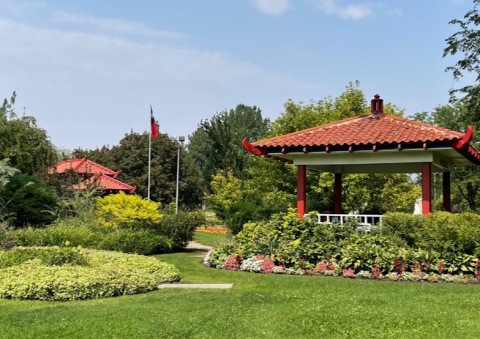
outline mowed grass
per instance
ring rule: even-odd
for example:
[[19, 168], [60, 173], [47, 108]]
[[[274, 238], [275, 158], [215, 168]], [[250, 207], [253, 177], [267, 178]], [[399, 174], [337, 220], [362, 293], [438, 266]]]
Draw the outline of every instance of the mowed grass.
[[221, 245], [225, 240], [228, 235], [227, 234], [205, 233], [200, 232], [196, 232], [195, 231], [193, 240], [204, 245], [215, 247], [217, 247]]
[[480, 286], [469, 286], [445, 284], [421, 284], [358, 280], [323, 277], [267, 275], [219, 270], [200, 266], [201, 258], [192, 257], [195, 251], [158, 256], [160, 260], [174, 264], [181, 270], [184, 283], [235, 283], [232, 290], [187, 290], [167, 289], [140, 295], [76, 302], [27, 302], [0, 300], [0, 338], [220, 338], [460, 338], [479, 338], [480, 308]]

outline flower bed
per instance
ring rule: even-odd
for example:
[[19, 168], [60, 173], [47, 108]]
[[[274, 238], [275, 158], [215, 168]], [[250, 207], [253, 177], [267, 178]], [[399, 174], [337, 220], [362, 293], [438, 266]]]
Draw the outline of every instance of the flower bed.
[[203, 233], [218, 234], [224, 234], [229, 232], [229, 229], [227, 228], [213, 228], [209, 227], [211, 228], [199, 228], [195, 229], [195, 232]]
[[[338, 263], [330, 260], [320, 262], [315, 266], [310, 268], [294, 267], [287, 268], [282, 265], [276, 265], [268, 257], [261, 255], [254, 256], [244, 259], [239, 255], [228, 258], [220, 258], [216, 254], [214, 249], [206, 253], [203, 262], [203, 266], [234, 271], [238, 271], [267, 274], [309, 275], [316, 276], [334, 276], [355, 279], [370, 279], [375, 280], [398, 281], [443, 283], [480, 284], [480, 269], [475, 275], [453, 274], [448, 274], [441, 272], [426, 272], [422, 271], [423, 266], [419, 264], [410, 267], [402, 266], [402, 269], [396, 272], [382, 273], [379, 268], [374, 267], [370, 270], [362, 270], [356, 273], [352, 268], [342, 269]], [[478, 264], [480, 268], [480, 258]], [[410, 269], [413, 271], [406, 271]]]

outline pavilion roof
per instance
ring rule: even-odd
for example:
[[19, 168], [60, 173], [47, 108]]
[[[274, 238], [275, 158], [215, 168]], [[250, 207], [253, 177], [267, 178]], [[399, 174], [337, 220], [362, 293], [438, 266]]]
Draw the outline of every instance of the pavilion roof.
[[396, 147], [400, 150], [404, 147], [421, 147], [425, 149], [437, 146], [449, 146], [456, 150], [474, 164], [480, 165], [480, 153], [470, 142], [473, 135], [473, 130], [469, 125], [465, 134], [437, 126], [383, 113], [383, 101], [377, 94], [372, 101], [371, 114], [361, 115], [299, 131], [255, 142], [251, 144], [245, 139], [243, 144], [245, 149], [257, 155], [265, 155], [275, 150], [280, 150], [285, 154], [292, 151], [307, 153], [311, 151], [318, 151], [327, 153], [346, 150], [350, 151], [370, 149], [374, 151], [384, 148], [392, 148]]
[[90, 160], [86, 156], [81, 159], [74, 158], [57, 163], [54, 167], [49, 169], [49, 174], [58, 173], [64, 173], [70, 171], [81, 174], [105, 175], [115, 177], [119, 174], [118, 173], [97, 163]]
[[464, 134], [459, 132], [453, 131], [440, 127], [391, 115], [383, 114], [370, 114], [354, 117], [296, 132], [252, 143], [254, 147], [268, 148], [289, 147], [342, 146], [358, 146], [396, 144], [403, 144], [449, 142], [461, 139]]
[[132, 193], [136, 190], [136, 186], [133, 187], [122, 182], [107, 175], [102, 174], [97, 176], [94, 176], [84, 181], [77, 185], [73, 185], [73, 189], [86, 189], [93, 186], [101, 190], [109, 190], [124, 191], [128, 193]]

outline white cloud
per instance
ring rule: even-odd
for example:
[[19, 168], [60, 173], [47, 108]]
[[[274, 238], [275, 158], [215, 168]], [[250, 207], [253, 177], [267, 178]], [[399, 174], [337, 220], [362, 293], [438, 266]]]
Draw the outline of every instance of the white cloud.
[[0, 0], [0, 14], [4, 14], [16, 16], [24, 16], [40, 9], [47, 7], [45, 3], [38, 1], [33, 1], [27, 2], [15, 0]]
[[263, 13], [269, 15], [274, 16], [278, 16], [286, 12], [291, 6], [289, 0], [247, 0], [254, 8]]
[[372, 3], [365, 3], [357, 4], [353, 5], [341, 6], [337, 4], [338, 0], [313, 0], [317, 8], [322, 11], [329, 15], [337, 15], [344, 19], [350, 19], [357, 20], [362, 19], [372, 14]]
[[188, 36], [185, 34], [155, 29], [148, 26], [142, 23], [108, 18], [97, 18], [92, 16], [76, 14], [64, 11], [54, 11], [54, 19], [58, 22], [63, 22], [89, 26], [101, 29], [107, 31], [126, 34], [135, 34], [163, 38], [184, 38]]
[[27, 107], [27, 113], [36, 117], [41, 127], [46, 129], [57, 146], [72, 148], [80, 146], [91, 148], [108, 144], [115, 144], [130, 130], [141, 132], [148, 129], [149, 105], [153, 104], [155, 116], [160, 122], [162, 132], [172, 135], [187, 135], [195, 130], [201, 119], [209, 118], [216, 112], [242, 103], [261, 106], [268, 117], [279, 113], [285, 100], [290, 97], [313, 97], [322, 87], [267, 71], [255, 65], [233, 60], [224, 54], [201, 51], [185, 47], [172, 47], [161, 41], [147, 44], [114, 35], [86, 33], [34, 27], [9, 20], [0, 20], [0, 45], [9, 47], [0, 50], [2, 65], [0, 88], [0, 97], [8, 96], [14, 90], [18, 92], [17, 107]]

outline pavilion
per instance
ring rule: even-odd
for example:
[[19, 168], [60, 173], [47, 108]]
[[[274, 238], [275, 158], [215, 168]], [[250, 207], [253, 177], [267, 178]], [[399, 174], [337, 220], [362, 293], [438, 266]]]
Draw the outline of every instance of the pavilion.
[[297, 166], [297, 212], [302, 217], [306, 212], [306, 169], [335, 173], [334, 192], [334, 214], [342, 213], [342, 175], [352, 173], [421, 173], [422, 183], [422, 214], [431, 213], [431, 182], [432, 172], [443, 172], [443, 209], [451, 212], [450, 191], [450, 174], [456, 165], [480, 165], [480, 153], [471, 143], [473, 132], [472, 126], [467, 126], [465, 134], [440, 127], [383, 113], [383, 99], [377, 94], [371, 101], [371, 113], [362, 115], [292, 133], [275, 137], [250, 144], [245, 138], [242, 144], [246, 150], [256, 155]]
[[80, 159], [74, 158], [60, 162], [49, 169], [48, 174], [51, 175], [55, 174], [65, 178], [72, 174], [77, 174], [83, 178], [84, 180], [78, 184], [72, 186], [75, 189], [87, 189], [94, 186], [98, 188], [101, 192], [108, 193], [118, 193], [121, 191], [131, 194], [136, 190], [136, 186], [133, 187], [115, 179], [119, 173], [98, 164], [88, 159], [85, 154], [85, 157]]

